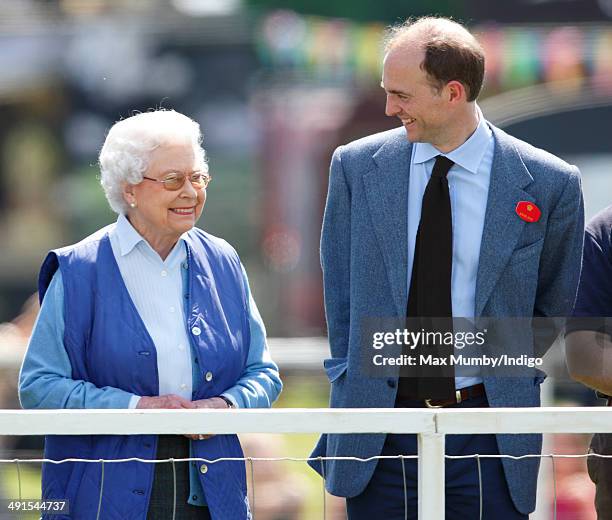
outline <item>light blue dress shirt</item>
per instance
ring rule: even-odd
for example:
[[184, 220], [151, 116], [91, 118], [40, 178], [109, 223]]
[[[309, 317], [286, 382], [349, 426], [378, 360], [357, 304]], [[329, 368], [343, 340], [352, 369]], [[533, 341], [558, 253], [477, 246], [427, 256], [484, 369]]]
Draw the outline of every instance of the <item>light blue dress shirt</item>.
[[[143, 237], [134, 229], [125, 216], [121, 215], [110, 235], [111, 246], [125, 285], [156, 347], [160, 395], [174, 393], [191, 401], [194, 382], [198, 381], [191, 344], [187, 335], [185, 316], [187, 301], [183, 296], [187, 285], [186, 246], [182, 237], [163, 261]], [[60, 409], [65, 408], [134, 408], [141, 397], [113, 387], [99, 388], [89, 382], [72, 379], [72, 369], [63, 341], [65, 325], [63, 280], [59, 269], [53, 277], [44, 298], [20, 372], [20, 400], [24, 408]], [[243, 274], [249, 297], [249, 318], [251, 338], [246, 369], [239, 381], [223, 393], [237, 407], [250, 407], [261, 406], [261, 396], [253, 390], [250, 378], [262, 370], [272, 368], [278, 371], [269, 354], [264, 324], [250, 291], [244, 267]], [[196, 469], [191, 467], [191, 486], [189, 503], [200, 506], [205, 503]], [[278, 379], [276, 389], [279, 393], [282, 386]]]
[[[415, 143], [412, 149], [408, 199], [408, 290], [410, 286], [416, 237], [421, 215], [422, 198], [427, 184], [431, 176], [436, 157], [443, 154], [455, 163], [447, 175], [451, 202], [453, 238], [451, 293], [453, 317], [473, 318], [475, 313], [475, 301], [476, 281], [489, 187], [494, 151], [494, 140], [492, 132], [478, 108], [479, 123], [473, 134], [459, 147], [448, 153], [442, 153], [429, 143]], [[455, 383], [457, 389], [483, 382], [480, 377], [465, 377], [457, 376]]]

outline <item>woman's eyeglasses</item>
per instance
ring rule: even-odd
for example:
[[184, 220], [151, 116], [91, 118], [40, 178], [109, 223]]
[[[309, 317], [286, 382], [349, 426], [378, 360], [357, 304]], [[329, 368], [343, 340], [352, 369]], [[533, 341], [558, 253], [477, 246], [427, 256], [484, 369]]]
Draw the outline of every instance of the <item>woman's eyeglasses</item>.
[[212, 178], [208, 173], [198, 172], [194, 172], [189, 174], [178, 172], [171, 172], [162, 179], [156, 179], [144, 176], [143, 179], [161, 183], [163, 184], [165, 189], [171, 191], [176, 191], [182, 188], [187, 177], [195, 189], [206, 189], [212, 179]]

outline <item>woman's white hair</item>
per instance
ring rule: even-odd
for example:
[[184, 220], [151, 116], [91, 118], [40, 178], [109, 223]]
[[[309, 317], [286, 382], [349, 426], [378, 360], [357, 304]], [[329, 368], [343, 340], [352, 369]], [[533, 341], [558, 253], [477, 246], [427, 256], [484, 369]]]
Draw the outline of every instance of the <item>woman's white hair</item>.
[[201, 160], [201, 170], [208, 172], [205, 150], [201, 147], [202, 137], [199, 124], [188, 117], [173, 110], [157, 110], [137, 114], [117, 122], [109, 130], [99, 156], [99, 163], [101, 175], [101, 183], [110, 206], [117, 214], [126, 214], [127, 205], [123, 197], [123, 184], [140, 184], [147, 169], [151, 153], [158, 147], [169, 141], [184, 138], [192, 143], [195, 156]]

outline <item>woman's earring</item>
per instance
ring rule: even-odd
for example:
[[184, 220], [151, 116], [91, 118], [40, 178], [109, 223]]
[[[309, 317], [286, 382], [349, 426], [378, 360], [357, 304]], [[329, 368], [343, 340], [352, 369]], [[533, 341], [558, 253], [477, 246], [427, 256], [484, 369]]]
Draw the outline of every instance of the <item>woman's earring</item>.
[[132, 208], [136, 208], [137, 205], [136, 202], [132, 202], [128, 205]]

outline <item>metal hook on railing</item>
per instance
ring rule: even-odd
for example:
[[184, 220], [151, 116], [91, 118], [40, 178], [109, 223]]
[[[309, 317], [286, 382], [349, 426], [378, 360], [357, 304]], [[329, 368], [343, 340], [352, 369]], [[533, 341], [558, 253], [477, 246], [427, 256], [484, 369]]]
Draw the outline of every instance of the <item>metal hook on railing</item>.
[[101, 508], [102, 504], [102, 500], [104, 484], [104, 476], [105, 468], [104, 463], [105, 463], [104, 459], [100, 459], [101, 465], [101, 478], [100, 489], [99, 500], [98, 509], [97, 511], [96, 520], [100, 519]]
[[476, 454], [477, 468], [478, 472], [479, 488], [479, 520], [483, 520], [483, 500], [482, 477], [480, 454]]
[[555, 461], [555, 455], [551, 453], [550, 457], [551, 457], [552, 466], [553, 488], [553, 520], [557, 520], [557, 486], [556, 482]]
[[[22, 499], [22, 492], [21, 477], [20, 464], [20, 460], [18, 459], [14, 459], [15, 464], [16, 462], [16, 466], [18, 485], [18, 493], [19, 501], [23, 500]], [[21, 514], [19, 516], [21, 519]]]
[[326, 497], [325, 478], [326, 480], [325, 471], [325, 467], [324, 462], [322, 457], [318, 457], [318, 459], [321, 465], [322, 477], [322, 481], [323, 503], [323, 520], [326, 520]]
[[254, 466], [253, 457], [248, 457], [247, 459], [249, 463], [250, 469], [251, 481], [252, 493], [251, 491], [252, 501], [252, 519], [255, 520], [255, 507], [256, 509], [255, 500], [255, 489]]
[[408, 520], [408, 510], [407, 487], [407, 482], [405, 469], [405, 465], [404, 456], [400, 454], [399, 458], [400, 457], [402, 468], [403, 481], [404, 503], [404, 520]]
[[172, 520], [176, 520], [177, 498], [177, 486], [176, 471], [175, 462], [174, 458], [171, 458], [170, 460], [172, 464], [173, 478], [173, 511]]
[[18, 485], [18, 496], [20, 502], [22, 499], [22, 492], [21, 477], [20, 464], [20, 460], [18, 459], [14, 459], [15, 464], [16, 462], [16, 466]]

